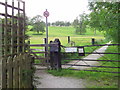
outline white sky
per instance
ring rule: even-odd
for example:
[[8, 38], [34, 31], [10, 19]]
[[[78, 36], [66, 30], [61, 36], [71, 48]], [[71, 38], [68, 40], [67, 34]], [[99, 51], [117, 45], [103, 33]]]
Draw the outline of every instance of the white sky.
[[[39, 15], [43, 16], [43, 20], [45, 21], [45, 17], [44, 19], [43, 12], [47, 9], [49, 11], [50, 15], [48, 18], [48, 22], [54, 22], [59, 20], [60, 21], [68, 21], [72, 22], [78, 15], [79, 17], [79, 14], [83, 13], [84, 10], [86, 13], [90, 13], [89, 12], [87, 8], [88, 2], [87, 0], [24, 0], [26, 3], [26, 14], [28, 17], [32, 17], [38, 15]], [[12, 0], [8, 0], [8, 1], [10, 4]], [[0, 0], [0, 1], [4, 2], [6, 0]]]

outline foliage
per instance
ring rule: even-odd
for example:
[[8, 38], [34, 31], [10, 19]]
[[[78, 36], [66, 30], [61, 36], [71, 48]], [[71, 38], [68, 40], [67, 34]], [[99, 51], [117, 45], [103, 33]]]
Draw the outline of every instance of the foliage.
[[70, 22], [58, 21], [54, 22], [50, 25], [55, 26], [70, 26], [72, 24]]
[[89, 8], [91, 11], [90, 16], [89, 14], [90, 20], [90, 26], [94, 28], [99, 30], [100, 31], [104, 31], [105, 33], [105, 37], [109, 39], [109, 40], [113, 40], [115, 42], [120, 43], [119, 37], [120, 39], [120, 37], [118, 33], [120, 32], [120, 25], [118, 24], [119, 14], [120, 16], [119, 10], [120, 12], [119, 5], [120, 3], [116, 2], [90, 2], [89, 4]]
[[73, 25], [76, 30], [76, 34], [81, 34], [79, 35], [85, 34], [86, 30], [86, 28], [88, 20], [87, 15], [84, 13], [79, 15], [79, 19], [77, 18], [74, 20]]
[[33, 26], [29, 25], [28, 24], [27, 28], [28, 26], [27, 31], [33, 31]]
[[40, 19], [43, 18], [39, 15], [36, 16], [31, 19], [31, 21], [33, 26], [33, 30], [34, 30], [39, 34], [41, 31], [42, 35], [45, 31], [44, 26], [45, 28], [45, 23]]

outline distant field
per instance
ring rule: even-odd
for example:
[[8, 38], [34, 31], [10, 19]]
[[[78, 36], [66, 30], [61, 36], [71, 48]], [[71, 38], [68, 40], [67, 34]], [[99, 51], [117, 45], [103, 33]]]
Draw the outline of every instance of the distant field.
[[[101, 32], [97, 31], [97, 33], [95, 36], [93, 30], [91, 30], [87, 29], [87, 31], [85, 35], [79, 35], [75, 34], [75, 29], [72, 27], [55, 27], [51, 26], [50, 28], [49, 26], [49, 41], [52, 40], [56, 39], [54, 38], [59, 38], [62, 44], [67, 45], [67, 36], [71, 36], [71, 41], [73, 41], [77, 44], [75, 45], [86, 45], [91, 44], [91, 38], [93, 38], [93, 37], [97, 40], [99, 40], [104, 39], [103, 34]], [[37, 33], [33, 31], [30, 31], [26, 33], [30, 36], [31, 36], [30, 39], [32, 44], [37, 44], [44, 43], [43, 39], [46, 37], [45, 33], [42, 35], [34, 35], [37, 34]]]
[[[94, 33], [92, 30], [87, 29], [87, 31], [85, 35], [78, 35], [75, 33], [75, 29], [72, 27], [49, 27], [49, 41], [53, 40], [52, 41], [56, 38], [59, 38], [61, 42], [62, 45], [65, 46], [70, 46], [72, 45], [68, 44], [68, 40], [67, 39], [69, 35], [71, 37], [71, 41], [74, 41], [75, 42], [75, 46], [91, 45], [91, 38], [95, 38], [97, 42], [101, 43], [104, 39], [103, 35], [102, 33], [97, 31], [97, 33], [95, 36]], [[42, 35], [37, 35], [37, 33], [33, 31], [28, 31], [27, 34], [32, 37], [30, 37], [31, 44], [43, 44], [44, 42], [44, 38], [46, 37], [46, 33], [45, 33]], [[96, 48], [100, 48], [98, 47], [93, 46], [95, 47], [92, 47], [88, 48], [90, 47], [85, 47], [85, 51], [87, 52], [91, 52], [95, 50]], [[30, 48], [37, 49], [44, 49], [44, 47], [32, 47]], [[36, 63], [40, 63], [40, 61], [35, 61]], [[44, 56], [43, 54], [39, 54], [37, 55]], [[63, 51], [64, 51], [63, 47], [62, 50]], [[79, 55], [75, 55], [73, 56], [77, 56]]]

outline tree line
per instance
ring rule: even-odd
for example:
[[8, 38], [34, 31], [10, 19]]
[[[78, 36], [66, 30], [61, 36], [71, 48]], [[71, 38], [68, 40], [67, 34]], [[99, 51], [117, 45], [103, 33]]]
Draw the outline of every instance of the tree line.
[[64, 21], [66, 22], [62, 21], [55, 21], [57, 22], [49, 23], [50, 26], [70, 26], [72, 24], [70, 22]]

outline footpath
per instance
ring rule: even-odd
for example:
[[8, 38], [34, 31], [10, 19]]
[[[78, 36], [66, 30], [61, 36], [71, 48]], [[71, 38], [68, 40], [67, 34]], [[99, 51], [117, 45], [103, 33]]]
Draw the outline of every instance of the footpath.
[[[78, 79], [70, 77], [64, 77], [54, 76], [48, 73], [43, 70], [37, 70], [35, 74], [36, 77], [39, 77], [39, 79], [37, 79], [37, 83], [39, 84], [35, 84], [37, 88], [85, 88], [85, 85], [84, 80], [80, 79]], [[99, 63], [96, 61], [78, 61], [80, 62], [76, 61], [72, 61], [67, 64], [74, 64], [76, 63], [78, 65], [95, 65]], [[86, 57], [82, 59], [91, 59], [96, 60], [104, 55], [105, 54], [91, 54]], [[94, 51], [94, 52], [99, 53], [101, 52], [102, 53], [106, 52], [105, 51], [108, 47], [109, 46], [104, 46], [100, 48]], [[82, 69], [81, 70], [89, 68], [89, 67], [76, 66], [72, 66], [72, 68], [78, 69]], [[71, 66], [63, 65], [62, 68], [67, 68]], [[111, 43], [106, 43], [109, 44]]]
[[[89, 61], [89, 58], [91, 60], [96, 60], [105, 55], [103, 54], [91, 54], [82, 59], [87, 59], [88, 61], [81, 61], [75, 60], [68, 63], [69, 64], [82, 65], [96, 65], [100, 63], [96, 61]], [[73, 67], [66, 65], [61, 66], [64, 68], [68, 68], [71, 67], [71, 68], [83, 70], [84, 69], [90, 68], [91, 67], [79, 66], [71, 66]], [[108, 47], [109, 46], [104, 46], [92, 52], [97, 53], [104, 53], [105, 51]], [[108, 44], [112, 43], [110, 42], [108, 43], [106, 44]]]

